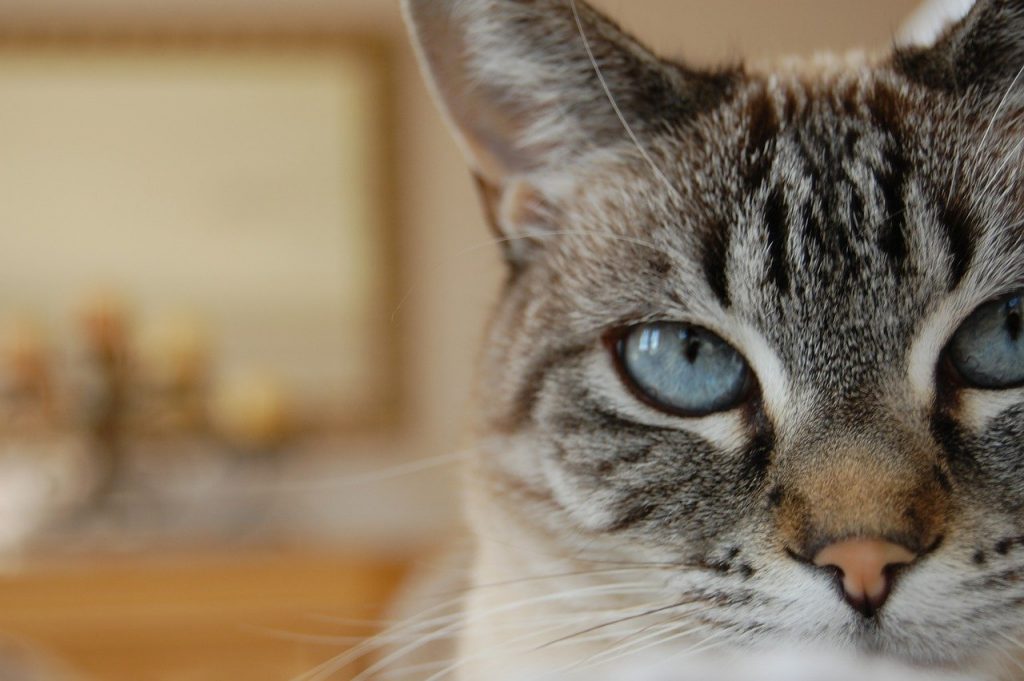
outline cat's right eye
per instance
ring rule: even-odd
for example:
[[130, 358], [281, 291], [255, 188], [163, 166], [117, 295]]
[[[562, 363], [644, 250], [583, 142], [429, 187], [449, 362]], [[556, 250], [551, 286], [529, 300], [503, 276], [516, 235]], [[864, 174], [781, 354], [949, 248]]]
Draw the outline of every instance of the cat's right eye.
[[702, 328], [676, 322], [655, 322], [632, 327], [619, 337], [615, 350], [620, 371], [631, 388], [649, 403], [665, 411], [682, 416], [702, 416], [732, 408], [744, 400], [751, 383], [751, 373], [745, 360], [733, 347], [716, 335]]
[[1005, 389], [1024, 385], [1024, 296], [1019, 292], [982, 305], [974, 311], [955, 333], [947, 349], [949, 359], [963, 380], [973, 387], [988, 389]]

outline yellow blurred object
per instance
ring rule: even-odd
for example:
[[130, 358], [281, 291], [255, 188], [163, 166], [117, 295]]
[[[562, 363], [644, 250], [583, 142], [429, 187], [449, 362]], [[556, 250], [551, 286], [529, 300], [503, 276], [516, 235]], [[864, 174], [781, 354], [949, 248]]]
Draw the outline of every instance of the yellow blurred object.
[[206, 425], [206, 391], [211, 362], [211, 344], [205, 325], [198, 315], [187, 312], [174, 312], [163, 315], [144, 328], [139, 338], [138, 352], [145, 381], [156, 399], [149, 414], [150, 425], [162, 430], [196, 430]]
[[5, 394], [9, 401], [8, 425], [52, 426], [56, 416], [56, 411], [49, 340], [41, 325], [34, 320], [25, 317], [11, 320], [0, 337], [0, 353], [4, 370], [3, 382]]
[[198, 315], [188, 312], [173, 312], [162, 316], [146, 328], [140, 337], [140, 353], [146, 361], [148, 374], [158, 385], [172, 387], [197, 385], [205, 380], [209, 365], [211, 345], [206, 327]]
[[2, 336], [2, 347], [4, 356], [12, 366], [22, 367], [34, 370], [44, 363], [49, 343], [45, 332], [40, 324], [35, 320], [28, 317], [20, 317], [10, 321], [4, 328]]
[[122, 356], [126, 350], [129, 340], [129, 305], [123, 296], [112, 290], [100, 289], [87, 296], [79, 303], [77, 316], [82, 330], [91, 352], [104, 357]]
[[268, 375], [254, 372], [230, 378], [215, 386], [210, 407], [210, 419], [217, 431], [234, 444], [242, 447], [263, 450], [278, 446], [293, 432], [294, 422], [292, 407], [284, 387], [275, 379]]

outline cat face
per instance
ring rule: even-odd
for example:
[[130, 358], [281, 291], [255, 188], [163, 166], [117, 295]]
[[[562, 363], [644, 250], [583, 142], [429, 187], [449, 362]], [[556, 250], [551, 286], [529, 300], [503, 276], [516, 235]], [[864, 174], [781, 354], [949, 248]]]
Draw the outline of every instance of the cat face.
[[405, 5], [425, 66], [478, 179], [490, 221], [501, 236], [510, 271], [481, 359], [481, 455], [476, 474], [498, 512], [567, 548], [671, 565], [668, 589], [702, 606], [700, 620], [736, 644], [812, 639], [929, 664], [967, 665], [972, 658], [1012, 648], [1024, 610], [1024, 350], [1018, 355], [1019, 293], [1024, 287], [1024, 196], [1020, 182], [1024, 48], [1024, 4], [1007, 0], [983, 0], [933, 46], [899, 51], [880, 60], [827, 60], [770, 72], [740, 68], [704, 73], [658, 59], [589, 7], [560, 0], [407, 1]]

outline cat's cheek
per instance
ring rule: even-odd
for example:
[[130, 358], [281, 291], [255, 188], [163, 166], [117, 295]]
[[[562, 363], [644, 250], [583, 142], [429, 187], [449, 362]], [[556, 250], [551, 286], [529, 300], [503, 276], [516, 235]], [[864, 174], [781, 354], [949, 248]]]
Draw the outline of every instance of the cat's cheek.
[[548, 476], [545, 472], [543, 462], [556, 455], [550, 444], [539, 438], [527, 434], [505, 435], [493, 434], [481, 439], [477, 444], [476, 451], [485, 468], [498, 470], [503, 477], [520, 481], [525, 486], [532, 489], [544, 489], [548, 487]]
[[549, 488], [557, 504], [567, 512], [571, 519], [583, 529], [593, 532], [609, 532], [621, 523], [621, 514], [618, 510], [626, 500], [622, 492], [611, 488], [602, 487], [597, 479], [573, 474], [553, 458], [543, 459], [542, 468]]
[[503, 478], [516, 480], [530, 489], [547, 490], [558, 507], [564, 510], [572, 521], [582, 529], [592, 532], [606, 532], [619, 523], [622, 507], [628, 501], [622, 491], [603, 486], [601, 478], [573, 472], [566, 467], [553, 444], [540, 437], [522, 434], [514, 436], [492, 435], [483, 439], [478, 448], [485, 467], [498, 470]]

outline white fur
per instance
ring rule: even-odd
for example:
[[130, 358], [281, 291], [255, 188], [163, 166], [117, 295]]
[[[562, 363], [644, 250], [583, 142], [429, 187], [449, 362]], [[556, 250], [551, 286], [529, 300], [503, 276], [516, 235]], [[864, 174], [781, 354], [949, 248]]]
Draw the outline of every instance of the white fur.
[[903, 45], [928, 45], [933, 44], [947, 26], [965, 16], [975, 4], [975, 0], [925, 0], [906, 21], [897, 34], [897, 43]]

